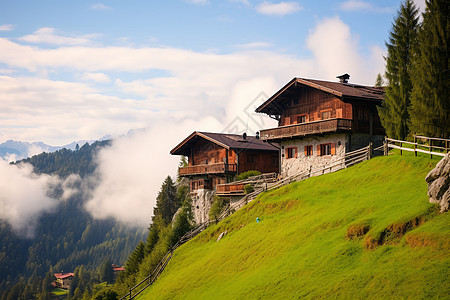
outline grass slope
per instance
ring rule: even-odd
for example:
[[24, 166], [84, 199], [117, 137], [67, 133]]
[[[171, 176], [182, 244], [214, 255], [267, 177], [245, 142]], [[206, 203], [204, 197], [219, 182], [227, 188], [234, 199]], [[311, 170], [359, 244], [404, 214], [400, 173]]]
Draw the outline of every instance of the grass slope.
[[[435, 206], [428, 202], [424, 178], [438, 160], [395, 155], [386, 157], [379, 157], [339, 172], [313, 178], [262, 194], [254, 201], [217, 225], [210, 228], [190, 242], [177, 249], [171, 262], [156, 283], [145, 292], [140, 299], [249, 299], [268, 298], [272, 299], [311, 298], [448, 298], [450, 294], [449, 278], [450, 274], [450, 242], [449, 213], [439, 214]], [[227, 230], [228, 234], [217, 243], [217, 236]], [[255, 222], [256, 217], [261, 219], [260, 223]]]

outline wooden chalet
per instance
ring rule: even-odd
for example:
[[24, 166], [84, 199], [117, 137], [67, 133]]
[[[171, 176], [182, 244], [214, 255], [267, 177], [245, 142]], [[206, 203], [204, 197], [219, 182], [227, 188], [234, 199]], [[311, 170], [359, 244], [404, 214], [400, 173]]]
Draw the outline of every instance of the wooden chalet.
[[251, 170], [257, 170], [263, 173], [275, 172], [279, 173], [279, 149], [274, 145], [270, 143], [261, 141], [259, 138], [253, 136], [215, 133], [201, 132], [195, 131], [169, 152], [173, 155], [185, 155], [188, 159], [188, 166], [179, 168], [179, 176], [190, 178], [190, 187], [192, 192], [201, 189], [212, 190], [219, 184], [230, 182], [234, 179], [235, 175]]
[[74, 277], [74, 273], [67, 273], [61, 272], [63, 273], [55, 273], [54, 275], [57, 288], [58, 287], [64, 289], [69, 289], [71, 284]]
[[367, 146], [371, 142], [375, 145], [381, 145], [385, 132], [378, 115], [377, 108], [381, 103], [384, 97], [384, 88], [365, 86], [349, 83], [349, 74], [338, 76], [341, 82], [333, 82], [301, 78], [294, 78], [255, 110], [259, 113], [264, 113], [278, 121], [278, 127], [261, 130], [260, 135], [261, 140], [275, 142], [279, 142], [281, 146], [281, 174], [286, 175], [291, 175], [299, 171], [318, 165], [324, 165], [340, 158], [347, 152]]

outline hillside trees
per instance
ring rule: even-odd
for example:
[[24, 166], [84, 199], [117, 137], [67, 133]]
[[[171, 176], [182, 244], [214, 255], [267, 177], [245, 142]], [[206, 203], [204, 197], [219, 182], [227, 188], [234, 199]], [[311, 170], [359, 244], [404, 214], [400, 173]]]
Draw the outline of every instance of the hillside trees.
[[423, 23], [419, 33], [419, 40], [414, 59], [414, 65], [412, 75], [413, 90], [411, 96], [411, 105], [410, 109], [411, 119], [411, 129], [415, 132], [434, 137], [448, 138], [450, 133], [450, 115], [449, 83], [450, 79], [449, 60], [450, 23], [449, 19], [450, 11], [450, 0], [429, 0], [423, 18]]
[[379, 108], [379, 113], [382, 124], [386, 130], [387, 135], [392, 138], [405, 139], [409, 132], [409, 114], [410, 98], [412, 89], [411, 74], [413, 51], [417, 38], [417, 34], [419, 26], [418, 19], [418, 12], [412, 0], [407, 0], [401, 7], [395, 20], [389, 36], [389, 42], [386, 43], [387, 49], [385, 78], [389, 81], [386, 90], [386, 95], [382, 107]]
[[164, 181], [158, 194], [154, 213], [147, 237], [146, 243], [140, 242], [130, 256], [125, 266], [126, 271], [120, 274], [115, 286], [116, 290], [124, 293], [138, 281], [143, 279], [151, 273], [163, 257], [177, 242], [181, 236], [191, 229], [192, 219], [191, 201], [189, 187], [181, 184], [177, 188], [169, 175]]
[[430, 0], [426, 2], [427, 7], [423, 17], [422, 25], [418, 23], [417, 10], [411, 0], [407, 0], [402, 6], [394, 23], [387, 45], [386, 69], [385, 76], [388, 82], [385, 99], [379, 110], [380, 119], [389, 137], [404, 139], [414, 133], [434, 137], [448, 138], [450, 134], [449, 67], [449, 35], [450, 29], [449, 14], [450, 0]]

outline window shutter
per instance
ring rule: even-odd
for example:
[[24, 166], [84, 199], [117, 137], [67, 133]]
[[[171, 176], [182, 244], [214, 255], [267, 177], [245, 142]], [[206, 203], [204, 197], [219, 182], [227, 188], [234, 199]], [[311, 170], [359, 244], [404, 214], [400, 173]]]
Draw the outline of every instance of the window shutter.
[[289, 158], [288, 153], [288, 149], [290, 148], [285, 148], [285, 158]]
[[331, 155], [335, 155], [336, 154], [336, 150], [335, 147], [336, 149], [336, 144], [335, 143], [331, 143]]
[[295, 152], [294, 157], [297, 158], [298, 154], [297, 156], [298, 152], [298, 148], [296, 146], [294, 149]]
[[309, 146], [304, 146], [304, 155], [307, 156], [307, 147]]
[[320, 147], [320, 145], [317, 145], [317, 156], [321, 156]]

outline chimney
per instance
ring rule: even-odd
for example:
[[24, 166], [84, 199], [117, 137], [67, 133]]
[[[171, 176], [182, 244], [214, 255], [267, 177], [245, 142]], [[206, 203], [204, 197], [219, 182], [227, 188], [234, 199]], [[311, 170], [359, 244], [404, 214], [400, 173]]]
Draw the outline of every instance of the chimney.
[[345, 74], [335, 77], [338, 78], [340, 83], [348, 83], [348, 81], [350, 77], [350, 75], [346, 73]]
[[247, 135], [244, 131], [243, 136], [243, 140], [246, 140]]

